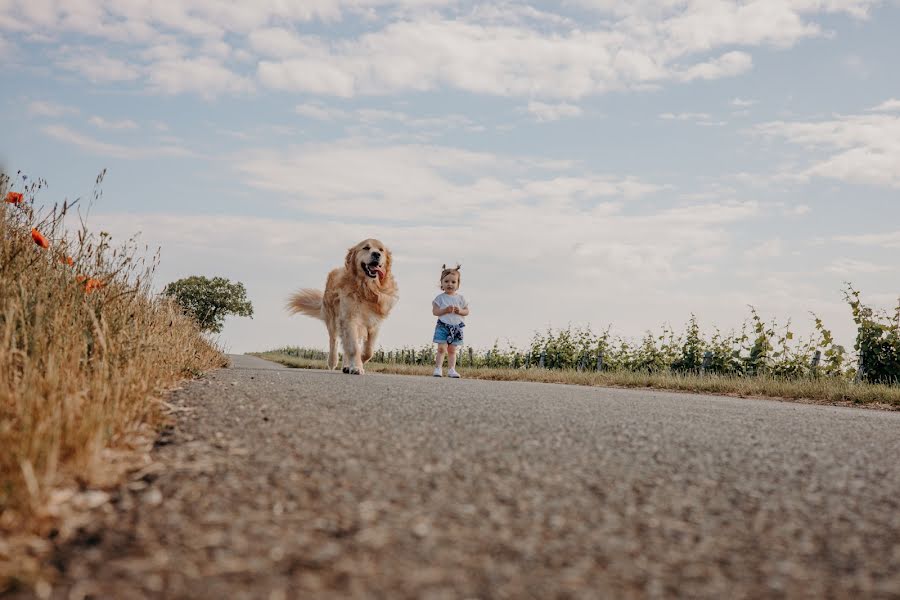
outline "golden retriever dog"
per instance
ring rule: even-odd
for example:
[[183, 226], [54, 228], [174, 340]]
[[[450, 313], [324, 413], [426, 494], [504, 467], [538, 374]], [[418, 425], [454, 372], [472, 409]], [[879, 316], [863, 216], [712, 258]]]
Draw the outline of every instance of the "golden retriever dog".
[[398, 300], [398, 288], [392, 273], [392, 255], [382, 242], [375, 239], [366, 239], [348, 249], [343, 266], [332, 270], [328, 275], [324, 291], [313, 289], [302, 289], [290, 296], [287, 307], [291, 314], [299, 313], [321, 319], [325, 322], [329, 337], [329, 350], [328, 369], [335, 369], [337, 365], [337, 342], [339, 337], [343, 348], [343, 373], [364, 374], [364, 365], [373, 355], [375, 341], [381, 324]]

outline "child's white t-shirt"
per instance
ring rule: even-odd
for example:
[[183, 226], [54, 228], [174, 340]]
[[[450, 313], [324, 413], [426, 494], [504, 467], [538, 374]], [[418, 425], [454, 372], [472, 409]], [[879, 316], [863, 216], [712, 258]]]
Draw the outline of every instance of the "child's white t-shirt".
[[[467, 303], [464, 297], [460, 294], [449, 295], [445, 293], [441, 293], [434, 299], [433, 303], [440, 309], [451, 306], [455, 306], [461, 309], [467, 307]], [[464, 317], [454, 313], [448, 313], [439, 317], [440, 320], [449, 325], [458, 325], [464, 322]]]

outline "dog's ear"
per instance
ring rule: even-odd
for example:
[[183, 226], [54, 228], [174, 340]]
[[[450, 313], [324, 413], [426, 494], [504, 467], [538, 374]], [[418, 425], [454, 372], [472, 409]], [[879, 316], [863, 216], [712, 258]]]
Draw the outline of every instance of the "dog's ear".
[[345, 269], [349, 271], [353, 270], [357, 248], [356, 246], [355, 246], [348, 249], [345, 259]]
[[389, 274], [391, 273], [392, 261], [392, 253], [389, 248], [383, 248], [385, 255], [386, 260], [385, 265], [386, 272]]

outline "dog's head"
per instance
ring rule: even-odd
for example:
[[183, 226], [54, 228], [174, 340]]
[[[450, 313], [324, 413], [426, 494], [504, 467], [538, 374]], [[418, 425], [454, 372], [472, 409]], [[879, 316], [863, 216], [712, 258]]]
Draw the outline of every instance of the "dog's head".
[[347, 271], [379, 283], [383, 282], [390, 276], [392, 259], [390, 250], [381, 242], [375, 239], [366, 239], [347, 250], [345, 261], [345, 267]]

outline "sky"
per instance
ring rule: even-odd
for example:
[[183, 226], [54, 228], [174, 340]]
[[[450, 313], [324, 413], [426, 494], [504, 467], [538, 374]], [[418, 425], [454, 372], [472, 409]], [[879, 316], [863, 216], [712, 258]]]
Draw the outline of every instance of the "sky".
[[285, 313], [286, 297], [300, 287], [323, 287], [326, 275], [359, 239], [378, 237], [392, 250], [401, 300], [382, 328], [379, 341], [386, 349], [430, 344], [441, 264], [462, 264], [462, 292], [470, 302], [465, 341], [478, 348], [528, 343], [535, 331], [584, 325], [635, 340], [667, 323], [680, 332], [693, 313], [705, 331], [739, 329], [753, 305], [765, 320], [791, 321], [799, 336], [811, 334], [813, 312], [849, 347], [855, 331], [842, 291], [850, 281], [869, 305], [892, 310], [900, 294], [900, 40], [900, 0], [568, 0], [557, 2], [474, 2], [463, 0], [0, 0], [0, 63], [4, 75], [0, 163], [49, 182], [37, 204], [91, 196], [97, 173], [107, 168], [102, 196], [89, 207], [88, 226], [123, 242], [133, 236], [162, 253], [156, 287], [189, 275], [223, 276], [245, 284], [256, 315], [229, 319], [218, 340], [228, 351], [242, 353], [292, 345], [325, 348], [328, 339], [322, 322]]

